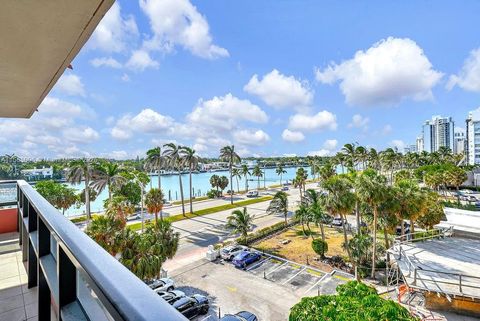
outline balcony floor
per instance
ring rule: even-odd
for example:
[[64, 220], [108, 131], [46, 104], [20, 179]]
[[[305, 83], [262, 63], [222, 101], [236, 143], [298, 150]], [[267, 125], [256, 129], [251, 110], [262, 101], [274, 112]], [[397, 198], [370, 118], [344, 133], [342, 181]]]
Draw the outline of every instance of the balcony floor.
[[37, 288], [28, 289], [26, 284], [27, 280], [26, 270], [22, 261], [21, 252], [18, 243], [18, 233], [6, 233], [0, 235], [0, 321], [37, 320]]

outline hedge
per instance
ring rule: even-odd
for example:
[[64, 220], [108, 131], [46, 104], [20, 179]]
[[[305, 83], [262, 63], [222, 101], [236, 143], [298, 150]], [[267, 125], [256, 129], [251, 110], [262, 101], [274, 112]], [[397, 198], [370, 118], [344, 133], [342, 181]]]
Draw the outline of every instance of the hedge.
[[257, 231], [248, 235], [246, 239], [240, 238], [236, 239], [239, 244], [248, 245], [257, 241], [261, 239], [265, 238], [285, 229], [297, 224], [298, 224], [298, 220], [292, 220], [286, 224], [284, 223], [286, 222], [280, 222], [264, 228]]

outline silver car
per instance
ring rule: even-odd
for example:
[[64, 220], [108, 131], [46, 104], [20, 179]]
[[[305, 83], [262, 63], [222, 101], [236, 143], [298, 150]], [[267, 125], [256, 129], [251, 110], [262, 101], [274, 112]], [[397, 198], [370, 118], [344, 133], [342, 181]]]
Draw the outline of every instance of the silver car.
[[175, 286], [174, 282], [172, 279], [168, 278], [162, 278], [158, 279], [155, 279], [148, 282], [147, 281], [147, 285], [151, 288], [157, 291], [170, 291], [174, 290]]
[[243, 251], [249, 251], [249, 248], [245, 246], [241, 245], [229, 245], [231, 246], [224, 247], [224, 248], [220, 250], [220, 255], [222, 259], [227, 260], [231, 260], [239, 253]]

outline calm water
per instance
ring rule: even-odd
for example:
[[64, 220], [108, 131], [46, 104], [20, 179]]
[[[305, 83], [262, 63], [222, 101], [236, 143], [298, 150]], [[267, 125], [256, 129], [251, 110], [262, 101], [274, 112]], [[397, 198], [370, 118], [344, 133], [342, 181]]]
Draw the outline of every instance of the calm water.
[[[229, 171], [213, 172], [192, 174], [192, 188], [195, 196], [204, 196], [211, 188], [210, 181], [210, 177], [215, 174], [219, 176], [226, 176], [229, 178]], [[167, 176], [161, 176], [162, 189], [167, 200], [180, 200], [180, 192], [178, 175], [169, 175]], [[265, 186], [280, 184], [280, 178], [275, 172], [275, 168], [265, 169]], [[91, 212], [97, 212], [102, 211], [104, 200], [108, 198], [108, 191], [104, 190], [91, 205]], [[183, 174], [182, 179], [185, 200], [189, 198], [189, 174]], [[68, 217], [85, 213], [85, 205], [79, 208], [73, 207], [64, 212]], [[283, 184], [287, 180], [292, 180], [295, 176], [296, 168], [284, 168], [288, 172], [282, 175], [282, 180]], [[151, 184], [148, 184], [146, 189], [147, 191], [152, 187], [158, 187], [158, 176], [151, 176]], [[257, 178], [252, 176], [248, 180], [249, 189], [253, 189], [257, 188]], [[240, 190], [245, 190], [245, 181], [243, 177], [238, 180]], [[77, 185], [70, 185], [80, 191], [84, 188], [84, 183]], [[233, 188], [237, 192], [237, 182], [234, 176], [233, 181]], [[260, 187], [264, 187], [263, 176], [260, 180]], [[310, 174], [310, 169], [306, 168], [307, 173]], [[225, 190], [230, 189], [230, 185]]]

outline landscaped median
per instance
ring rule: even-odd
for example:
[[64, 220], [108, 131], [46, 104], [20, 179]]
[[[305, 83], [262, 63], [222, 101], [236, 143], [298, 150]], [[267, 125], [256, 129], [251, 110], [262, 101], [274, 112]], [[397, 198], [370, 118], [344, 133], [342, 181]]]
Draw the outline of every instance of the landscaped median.
[[[180, 214], [164, 218], [166, 220], [173, 223], [179, 221], [200, 216], [211, 214], [219, 212], [226, 210], [242, 207], [257, 203], [268, 201], [272, 199], [272, 196], [265, 196], [262, 197], [251, 199], [235, 202], [232, 204], [227, 204], [213, 207], [199, 210], [192, 213], [186, 213], [185, 216], [182, 214]], [[141, 222], [128, 225], [129, 228], [136, 231], [141, 229]]]

